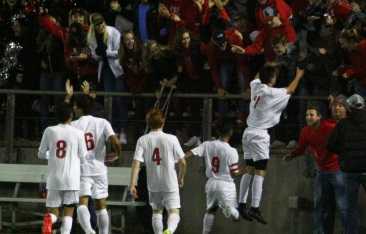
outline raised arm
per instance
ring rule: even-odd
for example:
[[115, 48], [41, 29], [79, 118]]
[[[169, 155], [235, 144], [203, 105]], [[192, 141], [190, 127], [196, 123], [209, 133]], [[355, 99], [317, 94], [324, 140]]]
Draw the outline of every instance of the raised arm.
[[299, 68], [297, 68], [295, 77], [292, 81], [287, 88], [287, 93], [289, 94], [293, 94], [296, 90], [300, 82], [300, 81], [304, 74], [304, 70]]

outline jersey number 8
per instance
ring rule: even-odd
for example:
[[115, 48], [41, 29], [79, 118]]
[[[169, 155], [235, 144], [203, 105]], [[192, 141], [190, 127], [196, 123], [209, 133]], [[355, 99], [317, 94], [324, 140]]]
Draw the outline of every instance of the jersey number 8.
[[57, 140], [56, 147], [56, 157], [60, 159], [63, 159], [66, 155], [66, 147], [67, 145], [65, 141], [63, 140], [59, 140], [58, 142]]

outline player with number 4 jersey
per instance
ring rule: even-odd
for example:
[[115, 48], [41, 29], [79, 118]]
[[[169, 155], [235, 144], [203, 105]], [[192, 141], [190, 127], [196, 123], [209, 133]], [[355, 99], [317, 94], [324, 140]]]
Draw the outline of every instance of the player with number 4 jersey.
[[206, 168], [206, 175], [208, 179], [206, 186], [207, 209], [203, 221], [203, 234], [207, 234], [211, 232], [216, 212], [219, 207], [221, 207], [223, 212], [226, 217], [231, 217], [235, 220], [239, 220], [239, 213], [237, 209], [237, 202], [236, 187], [232, 177], [240, 174], [239, 166], [238, 162], [239, 158], [237, 150], [229, 145], [229, 141], [233, 133], [232, 125], [226, 121], [224, 121], [218, 128], [220, 135], [220, 139], [212, 141], [207, 141], [186, 153], [186, 158], [195, 155], [200, 157], [204, 157]]
[[84, 160], [87, 153], [83, 136], [83, 132], [75, 128], [70, 125], [73, 116], [71, 106], [64, 103], [56, 107], [56, 118], [60, 121], [58, 125], [46, 128], [43, 134], [38, 153], [39, 158], [48, 160], [47, 194], [46, 205], [48, 212], [45, 216], [42, 228], [42, 234], [52, 234], [52, 224], [57, 221], [59, 214], [59, 207], [64, 206], [61, 233], [64, 234], [70, 233], [72, 225], [72, 219], [75, 205], [79, 203], [80, 175], [80, 163]]
[[[132, 167], [130, 189], [132, 195], [136, 198], [138, 197], [136, 187], [140, 163], [145, 163], [147, 176], [147, 180], [149, 195], [149, 201], [153, 211], [152, 223], [155, 234], [159, 234], [163, 233], [163, 219], [162, 214], [165, 207], [168, 212], [168, 221], [167, 228], [164, 233], [174, 233], [180, 220], [179, 212], [180, 204], [179, 185], [183, 186], [186, 167], [183, 151], [176, 136], [164, 133], [162, 129], [164, 122], [163, 114], [160, 110], [154, 109], [147, 114], [147, 122], [151, 129], [149, 133], [139, 138], [137, 143]], [[176, 162], [179, 166], [179, 174], [178, 179], [175, 167]]]

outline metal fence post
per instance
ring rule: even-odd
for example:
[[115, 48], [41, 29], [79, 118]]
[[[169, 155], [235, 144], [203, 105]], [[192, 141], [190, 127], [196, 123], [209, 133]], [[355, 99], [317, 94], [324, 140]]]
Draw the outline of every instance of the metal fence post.
[[111, 122], [112, 122], [112, 116], [113, 100], [113, 96], [105, 96], [104, 99], [104, 108], [107, 119]]
[[211, 139], [212, 135], [212, 115], [213, 99], [211, 98], [205, 98], [203, 101], [203, 107], [202, 112], [203, 110], [202, 117], [202, 136], [204, 141], [209, 140]]
[[7, 162], [12, 163], [16, 162], [16, 160], [13, 156], [14, 146], [14, 130], [15, 110], [15, 94], [12, 94], [8, 93], [7, 96], [7, 103], [6, 122], [6, 148]]

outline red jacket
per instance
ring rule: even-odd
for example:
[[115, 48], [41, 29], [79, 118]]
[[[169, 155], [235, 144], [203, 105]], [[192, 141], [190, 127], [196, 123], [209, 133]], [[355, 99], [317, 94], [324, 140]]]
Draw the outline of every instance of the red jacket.
[[366, 87], [366, 39], [364, 39], [357, 45], [356, 49], [348, 54], [348, 58], [351, 65], [344, 68], [339, 72], [342, 74], [345, 73], [349, 76], [347, 77], [352, 77], [357, 78], [364, 87]]
[[336, 125], [335, 121], [331, 120], [321, 120], [319, 128], [315, 129], [308, 126], [304, 127], [301, 132], [300, 135], [298, 147], [290, 154], [293, 156], [297, 156], [302, 155], [307, 148], [313, 156], [316, 161], [318, 167], [320, 171], [339, 171], [339, 165], [338, 156], [332, 153], [327, 151], [327, 142], [329, 137]]
[[[50, 33], [55, 37], [62, 41], [64, 45], [64, 55], [66, 66], [72, 71], [80, 76], [92, 76], [97, 75], [97, 66], [92, 61], [90, 53], [86, 53], [89, 55], [89, 59], [82, 61], [72, 61], [70, 58], [73, 52], [73, 48], [68, 47], [68, 42], [69, 34], [67, 29], [63, 27], [51, 20], [49, 16], [41, 16], [39, 19], [39, 25]], [[84, 29], [87, 31], [87, 28]]]

